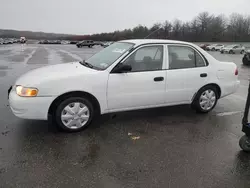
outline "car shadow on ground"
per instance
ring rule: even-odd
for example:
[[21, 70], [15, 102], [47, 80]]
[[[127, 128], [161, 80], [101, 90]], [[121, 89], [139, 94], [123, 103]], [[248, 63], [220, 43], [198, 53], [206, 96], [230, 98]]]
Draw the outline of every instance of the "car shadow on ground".
[[[97, 117], [87, 129], [81, 132], [75, 133], [70, 134], [83, 134], [86, 132], [90, 133], [98, 130], [99, 129], [111, 129], [115, 126], [118, 127], [119, 125], [124, 126], [133, 126], [133, 124], [136, 124], [136, 127], [144, 126], [149, 123], [158, 124], [159, 127], [163, 119], [165, 123], [174, 124], [185, 123], [195, 123], [201, 119], [208, 116], [205, 114], [199, 114], [191, 109], [189, 105], [179, 105], [181, 106], [162, 107], [156, 108], [131, 111], [115, 113], [108, 114], [102, 115]], [[35, 134], [39, 135], [48, 134], [60, 134], [64, 135], [69, 133], [65, 133], [53, 123], [52, 122], [31, 120], [22, 120], [20, 125], [23, 133], [27, 136], [33, 135]]]

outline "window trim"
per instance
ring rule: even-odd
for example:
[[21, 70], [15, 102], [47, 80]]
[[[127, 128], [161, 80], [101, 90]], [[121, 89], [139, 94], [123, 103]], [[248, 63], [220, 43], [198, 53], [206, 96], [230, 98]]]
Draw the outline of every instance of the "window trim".
[[[201, 66], [204, 67], [208, 66], [207, 60], [205, 59], [204, 55], [200, 53], [197, 49], [190, 45], [180, 44], [167, 44], [167, 49], [166, 53], [168, 54], [167, 63], [168, 67], [167, 70], [173, 70], [186, 69], [201, 68], [201, 67], [197, 67], [196, 59], [196, 55], [195, 53], [197, 53], [202, 59], [204, 63], [204, 66]], [[169, 66], [169, 46], [182, 47], [186, 47], [192, 49], [194, 51], [195, 65], [195, 67], [186, 68], [170, 69]]]
[[[209, 66], [209, 63], [207, 59], [196, 47], [189, 44], [177, 43], [165, 42], [161, 42], [159, 43], [146, 43], [135, 46], [133, 46], [129, 51], [128, 49], [128, 53], [117, 62], [116, 65], [112, 64], [113, 65], [114, 65], [111, 69], [110, 74], [114, 74], [113, 70], [114, 70], [116, 66], [121, 63], [135, 50], [143, 46], [152, 45], [163, 45], [164, 47], [164, 68], [161, 70], [171, 70], [166, 67], [169, 64], [165, 61], [169, 60], [167, 58], [168, 52], [167, 54], [168, 50], [167, 45], [180, 45], [190, 47], [196, 50], [201, 57], [205, 60], [205, 67]], [[172, 69], [173, 70], [175, 70], [176, 69]], [[158, 71], [160, 70], [155, 70]], [[130, 72], [133, 73], [135, 72]]]
[[163, 69], [157, 70], [150, 70], [140, 71], [136, 71], [126, 72], [129, 73], [133, 73], [144, 72], [161, 71], [166, 70], [166, 44], [162, 43], [151, 43], [153, 44], [149, 43], [151, 44], [146, 44], [140, 45], [136, 47], [131, 49], [128, 54], [124, 57], [114, 66], [110, 72], [110, 74], [118, 74], [113, 72], [113, 71], [115, 68], [117, 66], [122, 63], [123, 63], [132, 55], [137, 51], [142, 48], [147, 47], [162, 46], [163, 51], [162, 68]]

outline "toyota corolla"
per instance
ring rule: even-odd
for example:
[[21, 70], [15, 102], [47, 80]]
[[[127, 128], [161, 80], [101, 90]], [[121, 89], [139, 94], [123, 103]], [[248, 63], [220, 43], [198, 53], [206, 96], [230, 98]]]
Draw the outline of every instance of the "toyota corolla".
[[56, 124], [68, 132], [79, 131], [85, 129], [92, 121], [97, 115], [115, 112], [184, 104], [189, 104], [196, 110], [202, 113], [206, 113], [212, 110], [216, 106], [217, 100], [235, 92], [239, 86], [237, 66], [232, 62], [221, 62], [212, 57], [210, 54], [194, 44], [179, 41], [163, 40], [146, 40], [127, 40], [116, 42], [84, 61], [47, 66], [33, 70], [21, 76], [9, 90], [9, 103], [12, 111], [17, 117], [28, 119], [47, 120], [50, 116]]

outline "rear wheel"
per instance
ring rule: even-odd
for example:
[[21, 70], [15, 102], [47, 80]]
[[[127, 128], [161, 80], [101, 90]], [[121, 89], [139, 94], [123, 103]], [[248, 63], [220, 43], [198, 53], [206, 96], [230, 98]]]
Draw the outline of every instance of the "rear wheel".
[[207, 113], [209, 112], [216, 106], [218, 98], [218, 93], [217, 89], [213, 86], [206, 86], [202, 88], [198, 91], [198, 92], [192, 104], [192, 107], [198, 112], [203, 113]]
[[82, 130], [88, 127], [90, 124], [93, 118], [94, 114], [94, 109], [93, 105], [87, 98], [81, 97], [70, 97], [65, 99], [57, 106], [54, 118], [58, 126], [67, 132], [77, 132]]
[[229, 54], [233, 54], [235, 53], [231, 50], [230, 49]]
[[244, 136], [243, 135], [239, 141], [239, 145], [243, 151], [248, 152], [250, 152], [250, 138], [245, 135]]
[[243, 50], [239, 53], [244, 54], [245, 51]]

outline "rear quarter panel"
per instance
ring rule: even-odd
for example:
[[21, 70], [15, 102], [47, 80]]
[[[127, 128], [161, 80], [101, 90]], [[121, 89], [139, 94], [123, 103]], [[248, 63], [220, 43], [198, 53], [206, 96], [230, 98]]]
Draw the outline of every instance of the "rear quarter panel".
[[235, 75], [235, 72], [237, 68], [236, 64], [231, 62], [219, 62], [217, 68], [216, 75], [218, 79], [220, 87], [221, 87], [221, 97], [224, 97], [235, 92], [237, 85], [236, 87], [238, 80], [238, 75]]

